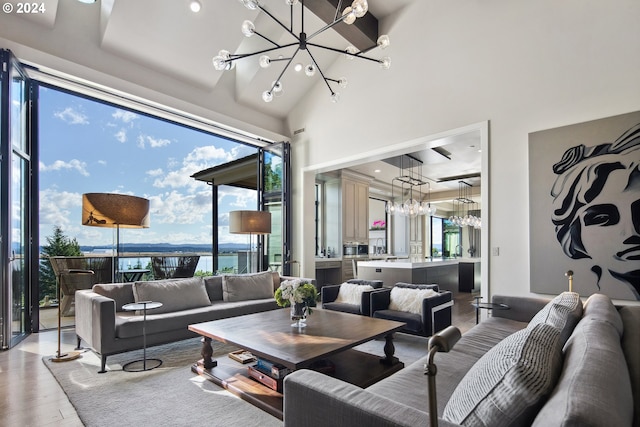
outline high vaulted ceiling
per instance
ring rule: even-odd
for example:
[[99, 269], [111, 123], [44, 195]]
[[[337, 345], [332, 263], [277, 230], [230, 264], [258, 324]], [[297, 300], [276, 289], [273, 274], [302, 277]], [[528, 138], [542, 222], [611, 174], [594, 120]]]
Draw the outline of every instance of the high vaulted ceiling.
[[[44, 13], [15, 15], [50, 29], [60, 29], [79, 38], [93, 39], [97, 31], [99, 47], [105, 52], [163, 74], [206, 92], [220, 91], [231, 94], [236, 102], [278, 118], [284, 118], [313, 85], [322, 81], [318, 72], [313, 78], [290, 67], [281, 78], [284, 88], [284, 94], [266, 106], [261, 97], [263, 91], [269, 89], [280, 73], [286, 61], [275, 62], [269, 69], [261, 69], [258, 64], [259, 55], [239, 61], [233, 72], [215, 71], [211, 60], [222, 49], [235, 53], [247, 53], [272, 47], [270, 43], [257, 36], [246, 38], [240, 30], [244, 20], [254, 21], [256, 30], [280, 44], [292, 43], [296, 40], [262, 11], [246, 9], [241, 1], [223, 0], [200, 0], [202, 7], [196, 14], [189, 9], [189, 0], [176, 0], [160, 2], [156, 0], [101, 0], [94, 4], [86, 4], [71, 0], [48, 0]], [[344, 23], [340, 23], [314, 38], [312, 42], [342, 50], [350, 44], [364, 47], [363, 36]], [[338, 0], [307, 0], [304, 16], [304, 30], [309, 36], [327, 24], [310, 10], [325, 16], [334, 14]], [[382, 19], [408, 4], [412, 0], [372, 0], [369, 5], [370, 20]], [[310, 47], [310, 51], [327, 77], [333, 78], [350, 77], [331, 75], [331, 65], [338, 60], [346, 60], [339, 53]], [[262, 0], [263, 7], [289, 27], [291, 21], [290, 8], [283, 0]], [[301, 30], [301, 6], [293, 7], [293, 33], [298, 34]], [[305, 65], [311, 62], [309, 55], [301, 51], [293, 61]], [[277, 51], [288, 58], [297, 48], [292, 47]], [[359, 38], [348, 40], [340, 34], [350, 30]], [[377, 49], [367, 55], [377, 58], [388, 55]], [[351, 4], [346, 0], [341, 9]], [[370, 67], [379, 67], [374, 62]]]
[[[267, 69], [259, 68], [258, 56], [239, 61], [234, 70], [223, 72], [214, 70], [212, 59], [222, 48], [234, 53], [245, 53], [270, 47], [269, 43], [257, 37], [245, 38], [241, 31], [243, 20], [252, 20], [258, 31], [281, 43], [290, 43], [296, 41], [263, 12], [246, 8], [239, 0], [200, 0], [203, 8], [197, 13], [190, 11], [189, 0], [175, 0], [159, 2], [155, 0], [99, 0], [94, 4], [85, 4], [75, 0], [47, 0], [45, 13], [19, 14], [0, 14], [0, 37], [43, 52], [56, 58], [46, 62], [49, 67], [67, 68], [66, 61], [172, 96], [174, 100], [206, 98], [201, 105], [221, 113], [220, 123], [231, 126], [241, 121], [260, 126], [272, 117], [282, 122], [315, 85], [325, 86], [318, 72], [311, 78], [289, 68], [282, 78], [285, 93], [267, 104], [260, 97], [278, 76], [284, 64], [279, 61]], [[431, 179], [433, 191], [456, 191], [457, 180], [442, 180], [460, 175], [477, 175], [481, 172], [478, 135], [437, 143], [452, 154], [449, 159], [430, 150], [410, 154], [424, 161], [424, 174]], [[378, 20], [379, 28], [392, 29], [395, 15], [415, 0], [369, 0], [369, 14]], [[345, 60], [341, 54], [316, 48], [312, 53], [326, 76], [356, 81], [358, 74], [333, 75], [332, 70], [349, 68], [337, 64]], [[389, 182], [398, 172], [398, 168], [377, 160], [351, 168], [358, 172], [372, 176], [381, 183]], [[346, 39], [342, 32], [346, 24], [340, 23], [312, 40], [317, 43], [341, 49], [360, 42]], [[271, 13], [286, 24], [290, 23], [289, 9], [284, 0], [262, 0], [261, 4]], [[305, 32], [311, 34], [326, 25], [324, 21], [305, 9]], [[315, 11], [329, 9], [329, 16], [339, 0], [306, 0], [306, 4]], [[386, 51], [375, 49], [367, 55], [377, 58], [389, 55], [394, 63], [394, 37], [390, 31], [391, 45]], [[300, 31], [300, 6], [294, 6], [294, 33]], [[373, 61], [359, 68], [371, 67], [372, 73], [383, 72]], [[299, 62], [306, 65], [310, 61], [307, 53], [301, 52]], [[92, 71], [81, 72], [80, 77], [92, 80]], [[323, 87], [319, 93], [329, 99], [331, 93]], [[348, 88], [335, 88], [348, 97]], [[352, 2], [347, 0], [342, 3], [342, 10]], [[480, 179], [470, 178], [475, 187]], [[16, 8], [17, 0], [8, 0]], [[395, 58], [401, 62], [408, 58]]]

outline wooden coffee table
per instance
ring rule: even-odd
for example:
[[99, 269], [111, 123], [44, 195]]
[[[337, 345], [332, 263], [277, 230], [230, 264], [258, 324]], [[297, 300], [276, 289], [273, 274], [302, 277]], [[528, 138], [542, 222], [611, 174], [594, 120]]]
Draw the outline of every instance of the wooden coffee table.
[[[405, 327], [404, 323], [320, 309], [314, 309], [305, 328], [291, 327], [290, 309], [279, 309], [265, 312], [189, 325], [190, 330], [203, 336], [202, 359], [192, 366], [192, 370], [282, 420], [283, 394], [268, 388], [248, 377], [247, 366], [230, 360], [212, 361], [211, 341], [214, 340], [234, 345], [250, 352], [259, 357], [281, 364], [290, 369], [295, 370], [307, 367], [317, 360], [328, 359], [336, 366], [335, 372], [327, 374], [362, 387], [366, 387], [403, 368], [404, 364], [394, 356], [393, 333]], [[357, 345], [385, 336], [384, 358], [351, 349]]]

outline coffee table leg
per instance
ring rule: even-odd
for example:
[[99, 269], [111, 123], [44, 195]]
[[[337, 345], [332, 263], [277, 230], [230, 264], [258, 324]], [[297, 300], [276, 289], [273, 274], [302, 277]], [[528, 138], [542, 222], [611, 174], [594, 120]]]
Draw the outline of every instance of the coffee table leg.
[[399, 362], [398, 358], [394, 356], [395, 348], [393, 341], [393, 333], [392, 333], [385, 336], [385, 344], [384, 349], [385, 357], [380, 360], [382, 364], [389, 365], [393, 365]]
[[207, 337], [203, 337], [201, 341], [202, 343], [202, 347], [201, 354], [203, 358], [203, 365], [205, 369], [211, 369], [217, 366], [217, 361], [212, 359], [213, 351], [211, 344], [212, 339]]

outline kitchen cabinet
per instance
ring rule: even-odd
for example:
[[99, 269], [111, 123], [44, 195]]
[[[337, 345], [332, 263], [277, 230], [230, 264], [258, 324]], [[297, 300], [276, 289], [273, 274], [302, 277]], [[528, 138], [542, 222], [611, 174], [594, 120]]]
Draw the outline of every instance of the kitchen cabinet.
[[321, 289], [324, 285], [339, 284], [343, 282], [342, 277], [342, 268], [343, 262], [338, 259], [316, 259], [315, 267], [316, 273], [316, 288]]
[[369, 188], [368, 183], [342, 177], [342, 213], [343, 235], [343, 242], [355, 242], [368, 243], [369, 216], [368, 210]]

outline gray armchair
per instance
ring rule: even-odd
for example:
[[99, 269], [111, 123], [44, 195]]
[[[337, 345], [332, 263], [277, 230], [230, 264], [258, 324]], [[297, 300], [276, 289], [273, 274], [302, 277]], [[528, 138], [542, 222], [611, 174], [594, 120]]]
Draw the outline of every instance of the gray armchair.
[[322, 308], [337, 311], [368, 316], [371, 316], [370, 303], [370, 297], [371, 293], [377, 291], [382, 288], [383, 281], [379, 280], [352, 279], [347, 281], [347, 283], [362, 285], [369, 285], [373, 288], [373, 291], [363, 291], [360, 304], [349, 304], [340, 302], [336, 302], [340, 289], [341, 285], [327, 285], [322, 287], [321, 296]]
[[420, 285], [401, 283], [396, 283], [396, 287], [420, 289], [432, 289], [439, 294], [422, 300], [422, 310], [420, 314], [389, 309], [390, 302], [391, 288], [385, 288], [375, 292], [370, 295], [371, 300], [370, 304], [372, 317], [403, 322], [407, 324], [402, 332], [425, 336], [430, 336], [443, 329], [451, 325], [451, 308], [453, 304], [452, 292], [448, 291], [439, 291], [438, 285]]

